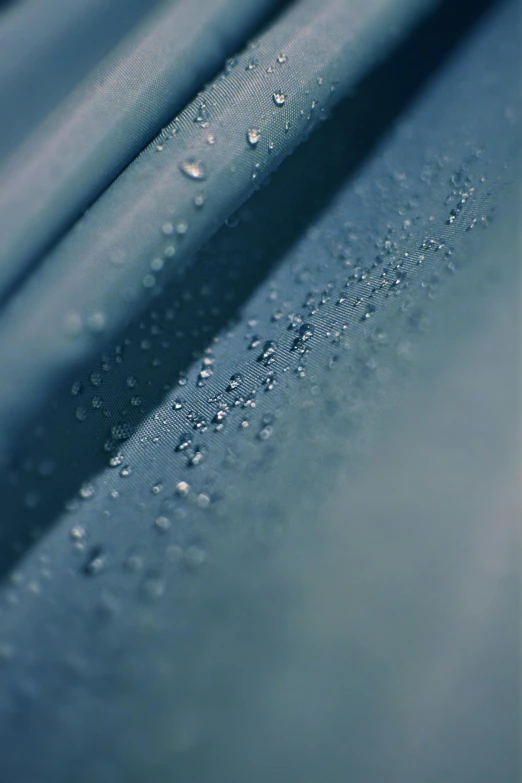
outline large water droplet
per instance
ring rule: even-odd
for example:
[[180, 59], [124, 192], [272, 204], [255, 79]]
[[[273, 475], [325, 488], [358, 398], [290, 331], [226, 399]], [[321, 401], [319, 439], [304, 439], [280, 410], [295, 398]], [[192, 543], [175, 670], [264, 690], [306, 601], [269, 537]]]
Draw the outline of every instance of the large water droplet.
[[206, 173], [203, 164], [195, 158], [189, 158], [179, 163], [179, 168], [184, 175], [190, 179], [197, 180], [204, 180], [206, 177]]
[[299, 336], [302, 342], [305, 342], [311, 339], [314, 334], [315, 329], [314, 326], [308, 323], [303, 323], [300, 327], [298, 331], [299, 332]]
[[204, 128], [208, 127], [210, 123], [210, 118], [207, 104], [203, 100], [200, 104], [196, 115], [193, 121], [199, 125]]
[[260, 139], [260, 131], [256, 128], [252, 128], [247, 131], [247, 139], [250, 146], [253, 147], [257, 146]]
[[179, 481], [176, 486], [176, 493], [181, 497], [185, 497], [189, 494], [190, 490], [190, 487], [188, 483], [184, 481]]
[[281, 107], [285, 105], [286, 100], [286, 96], [284, 93], [280, 92], [274, 92], [273, 95], [273, 100], [276, 106]]

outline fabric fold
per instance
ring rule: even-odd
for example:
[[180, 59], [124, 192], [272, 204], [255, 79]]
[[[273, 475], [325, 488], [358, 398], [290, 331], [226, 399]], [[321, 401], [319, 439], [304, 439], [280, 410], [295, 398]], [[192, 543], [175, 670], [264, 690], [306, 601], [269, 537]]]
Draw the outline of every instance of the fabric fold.
[[157, 0], [49, 0], [16, 0], [3, 9], [0, 18], [0, 105], [2, 109], [2, 121], [0, 125], [0, 159], [9, 154], [45, 115], [64, 98], [143, 16], [158, 4]]
[[196, 92], [230, 54], [236, 50], [268, 11], [281, 4], [281, 0], [201, 0], [196, 5], [190, 0], [169, 0], [144, 19], [105, 60], [100, 63], [94, 70], [26, 140], [0, 169], [0, 301], [6, 297], [13, 286], [117, 176]]
[[[466, 26], [457, 21], [451, 0], [359, 89], [275, 175], [206, 246], [180, 287], [171, 286], [103, 358], [98, 357], [55, 396], [56, 411], [45, 410], [16, 467], [3, 473], [0, 561], [15, 544], [17, 557], [0, 589], [0, 726], [3, 780], [46, 783], [295, 782], [505, 783], [519, 778], [519, 465], [519, 337], [520, 91], [519, 3], [497, 4], [478, 24], [474, 0]], [[110, 454], [95, 437], [114, 426], [123, 436], [135, 413], [140, 426]], [[84, 449], [95, 449], [100, 468], [77, 471]], [[28, 548], [21, 558], [20, 541], [25, 527]], [[76, 462], [76, 484], [68, 483], [69, 468]]]
[[[138, 313], [173, 275], [184, 270], [192, 253], [241, 205], [271, 171], [291, 152], [373, 65], [384, 57], [421, 15], [434, 5], [433, 0], [370, 0], [347, 3], [343, 0], [305, 0], [294, 7], [238, 57], [229, 62], [224, 72], [182, 112], [115, 182], [40, 267], [6, 309], [0, 323], [0, 365], [4, 369], [0, 386], [0, 402], [3, 457], [9, 452], [9, 442], [35, 408], [38, 399], [49, 392], [58, 381], [96, 353]], [[20, 397], [19, 388], [29, 391]]]

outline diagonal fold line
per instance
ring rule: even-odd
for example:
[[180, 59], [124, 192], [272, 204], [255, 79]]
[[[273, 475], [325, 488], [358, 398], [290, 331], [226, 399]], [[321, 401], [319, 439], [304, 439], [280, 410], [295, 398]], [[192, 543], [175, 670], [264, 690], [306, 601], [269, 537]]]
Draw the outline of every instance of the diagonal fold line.
[[123, 173], [40, 266], [6, 308], [0, 323], [0, 407], [1, 457], [7, 458], [10, 443], [37, 405], [37, 401], [77, 367], [99, 352], [151, 299], [167, 281], [184, 270], [193, 254], [307, 135], [377, 62], [386, 56], [416, 21], [436, 4], [433, 0], [302, 0], [231, 63]]
[[198, 0], [169, 0], [144, 20], [55, 110], [26, 140], [0, 169], [0, 301], [6, 298], [23, 276], [132, 160], [243, 41], [268, 12], [282, 5], [282, 0]]

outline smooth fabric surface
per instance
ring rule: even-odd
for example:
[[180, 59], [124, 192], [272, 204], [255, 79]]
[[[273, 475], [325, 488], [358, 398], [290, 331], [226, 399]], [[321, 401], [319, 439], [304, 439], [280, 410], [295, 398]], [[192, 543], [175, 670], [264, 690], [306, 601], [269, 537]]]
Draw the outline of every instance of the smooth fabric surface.
[[[322, 86], [302, 28], [272, 67], [288, 100], [252, 119], [261, 136], [253, 149], [246, 138], [250, 72], [242, 60], [217, 85], [224, 93], [234, 72], [245, 90], [230, 108], [238, 137], [220, 132], [212, 110], [208, 128], [193, 122], [193, 106], [159, 153], [147, 150], [98, 203], [3, 313], [1, 411], [5, 450], [17, 452], [4, 473], [0, 602], [0, 750], [8, 783], [186, 781], [462, 781], [463, 783], [510, 783], [519, 778], [520, 10], [516, 2], [492, 3], [482, 15], [474, 5], [443, 4], [375, 66], [375, 49], [357, 44], [368, 59], [353, 65], [354, 92], [200, 248], [197, 242], [232, 207], [231, 186], [250, 192], [255, 162], [269, 160], [270, 129], [282, 158], [309, 124], [291, 105], [292, 86], [303, 90], [303, 107]], [[181, 274], [146, 300], [151, 264], [171, 242]], [[187, 177], [178, 167], [201, 134], [206, 179]], [[175, 174], [176, 196], [189, 212], [154, 211]], [[333, 33], [311, 44], [318, 57], [326, 50], [336, 64], [340, 50], [333, 45]], [[60, 331], [64, 310], [82, 313], [82, 330]], [[95, 257], [107, 241], [107, 251], [125, 246], [123, 265]], [[120, 297], [118, 273], [138, 288], [136, 299]], [[221, 142], [226, 173], [211, 156]], [[91, 297], [107, 296], [94, 319]], [[216, 145], [206, 144], [215, 122]]]
[[198, 0], [197, 5], [191, 0], [163, 2], [155, 13], [151, 14], [94, 70], [26, 140], [0, 169], [0, 232], [3, 238], [0, 253], [0, 301], [4, 301], [27, 271], [74, 222], [200, 87], [203, 82], [243, 43], [246, 35], [266, 17], [267, 11], [282, 4], [273, 0]]
[[157, 4], [156, 0], [53, 0], [18, 0], [7, 7], [0, 16], [0, 105], [2, 109], [2, 121], [0, 125], [0, 161], [13, 150], [34, 127], [111, 49], [141, 18]]

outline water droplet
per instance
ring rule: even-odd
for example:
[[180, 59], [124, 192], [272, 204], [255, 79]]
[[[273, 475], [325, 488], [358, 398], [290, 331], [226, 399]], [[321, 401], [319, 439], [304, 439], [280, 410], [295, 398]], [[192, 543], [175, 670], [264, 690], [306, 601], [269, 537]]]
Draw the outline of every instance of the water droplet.
[[163, 224], [162, 228], [162, 232], [165, 236], [169, 236], [173, 234], [174, 230], [174, 226], [171, 222], [167, 222]]
[[277, 382], [277, 381], [276, 377], [274, 373], [269, 373], [262, 381], [262, 382], [265, 387], [265, 391], [271, 391], [275, 386]]
[[202, 509], [205, 509], [209, 507], [211, 502], [209, 495], [205, 493], [199, 493], [196, 499], [197, 506]]
[[101, 546], [96, 546], [91, 549], [88, 557], [83, 566], [83, 573], [89, 576], [99, 575], [103, 570], [106, 563], [106, 559], [104, 551]]
[[76, 381], [72, 384], [71, 389], [71, 396], [78, 396], [78, 395], [83, 393], [85, 389], [84, 384], [80, 381]]
[[258, 434], [259, 439], [264, 441], [269, 439], [272, 436], [273, 432], [273, 427], [269, 426], [265, 426], [260, 430], [259, 435]]
[[256, 361], [264, 363], [266, 367], [267, 366], [275, 361], [275, 354], [278, 348], [278, 344], [274, 341], [270, 340], [264, 343], [262, 351], [258, 357]]
[[88, 415], [88, 411], [84, 406], [80, 406], [76, 408], [75, 413], [75, 417], [78, 421], [82, 422], [86, 420]]
[[80, 542], [84, 540], [86, 534], [85, 529], [80, 526], [75, 526], [70, 529], [69, 534], [71, 539], [75, 542]]
[[207, 104], [203, 100], [200, 104], [196, 115], [193, 121], [199, 125], [204, 128], [208, 127], [210, 123], [210, 117]]
[[195, 158], [189, 158], [180, 163], [179, 167], [182, 173], [190, 179], [197, 180], [202, 180], [206, 179], [206, 173], [203, 164]]
[[213, 375], [213, 371], [211, 367], [204, 366], [200, 371], [196, 382], [196, 386], [200, 387], [204, 386], [206, 381]]
[[238, 373], [236, 373], [230, 377], [230, 380], [227, 386], [227, 391], [229, 392], [237, 388], [242, 384], [243, 380], [242, 376]]
[[203, 194], [199, 194], [194, 197], [194, 203], [197, 208], [202, 208], [205, 202], [205, 198]]
[[247, 131], [247, 139], [250, 146], [253, 147], [257, 146], [261, 136], [260, 131], [256, 128], [252, 128]]
[[258, 347], [261, 343], [261, 339], [258, 335], [254, 335], [251, 340], [248, 347], [249, 349], [253, 349]]
[[132, 468], [128, 465], [126, 465], [121, 468], [119, 475], [124, 478], [125, 478], [131, 475], [132, 471]]
[[179, 441], [175, 449], [178, 452], [184, 451], [191, 445], [192, 439], [191, 435], [185, 432], [180, 435]]
[[95, 487], [91, 484], [85, 484], [80, 487], [79, 493], [80, 497], [85, 500], [91, 499], [95, 493]]
[[154, 524], [157, 530], [164, 533], [168, 531], [171, 526], [171, 522], [166, 516], [161, 516], [156, 518]]
[[314, 336], [315, 327], [308, 323], [303, 323], [298, 330], [298, 335], [295, 339], [293, 343], [292, 349], [297, 350], [301, 349], [302, 354], [307, 349], [303, 346]]
[[284, 93], [280, 92], [274, 92], [272, 98], [273, 96], [273, 101], [276, 106], [281, 107], [285, 105], [286, 101], [286, 96]]
[[313, 325], [307, 323], [303, 323], [298, 330], [300, 339], [304, 342], [308, 341], [313, 337], [315, 329]]
[[205, 458], [205, 454], [202, 448], [198, 447], [195, 447], [194, 453], [188, 460], [188, 465], [192, 467], [198, 466]]
[[276, 58], [278, 63], [280, 64], [284, 64], [288, 61], [288, 57], [285, 54], [281, 53]]
[[238, 59], [236, 58], [230, 58], [226, 61], [225, 68], [225, 72], [228, 76], [232, 70], [238, 63]]
[[216, 413], [213, 418], [212, 421], [217, 424], [221, 423], [225, 420], [229, 413], [228, 408], [220, 408]]
[[176, 493], [181, 497], [185, 497], [189, 494], [190, 490], [190, 487], [188, 483], [184, 481], [179, 481], [176, 486]]

